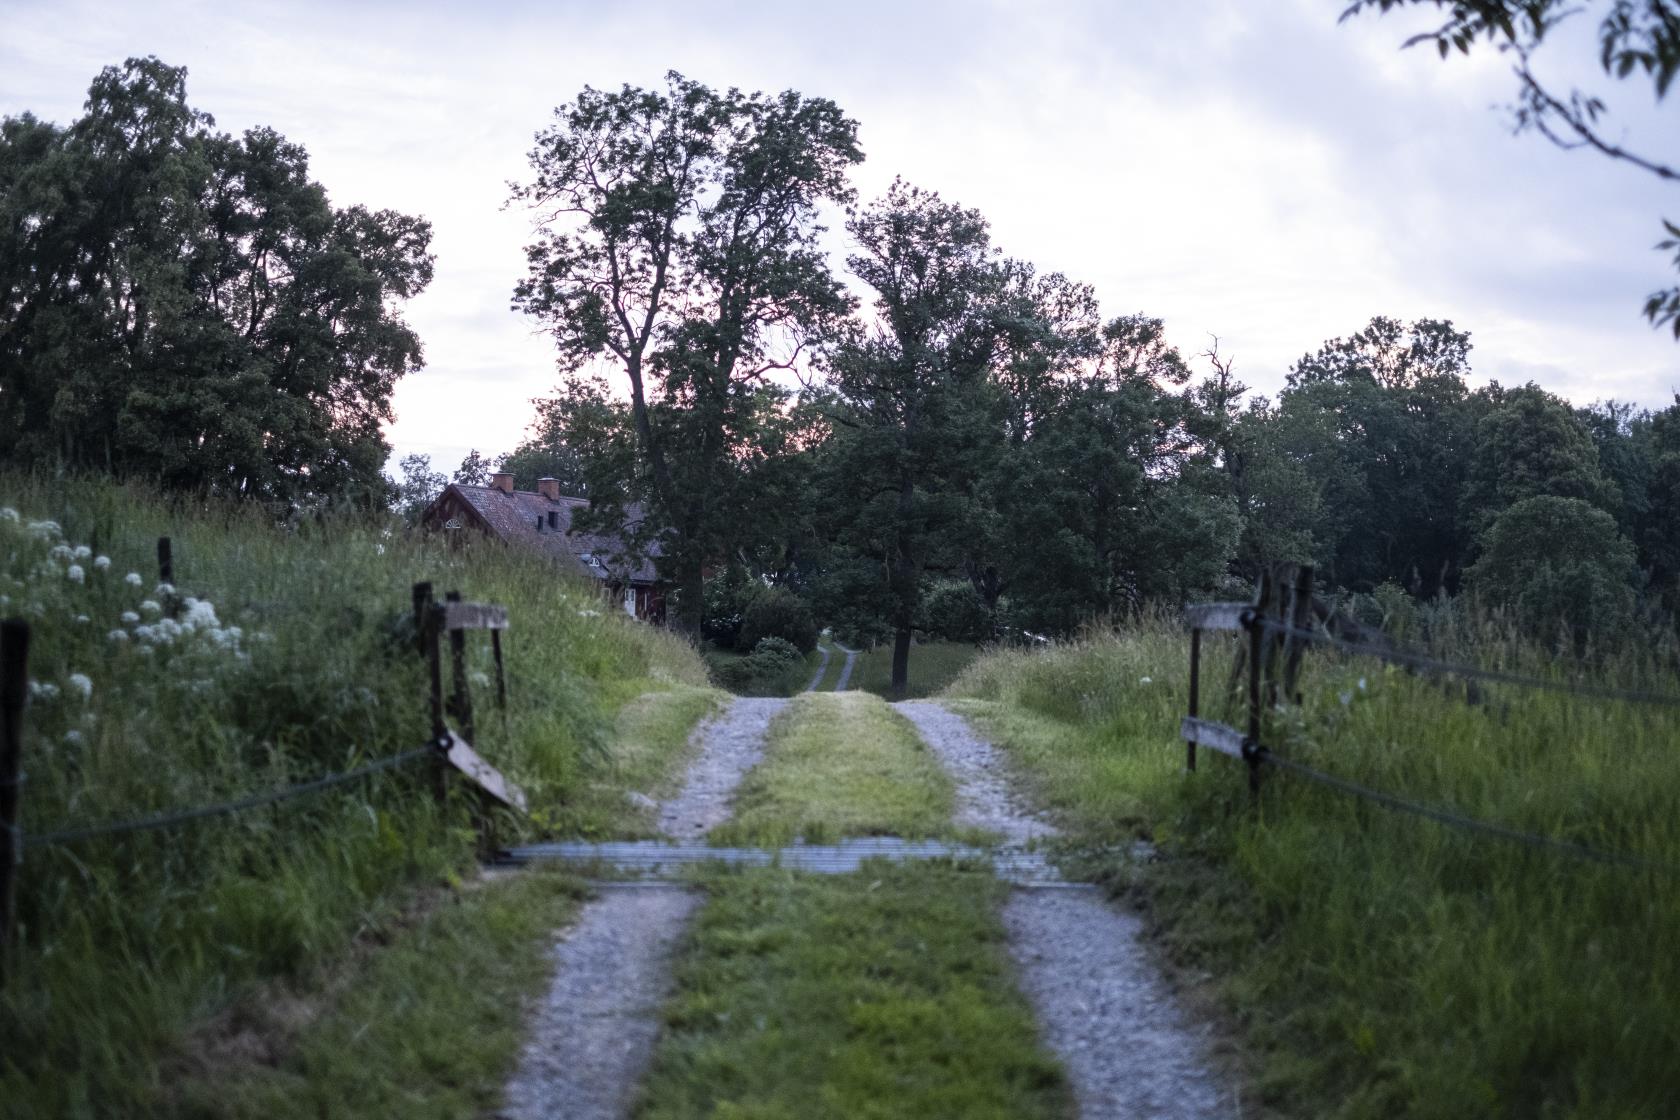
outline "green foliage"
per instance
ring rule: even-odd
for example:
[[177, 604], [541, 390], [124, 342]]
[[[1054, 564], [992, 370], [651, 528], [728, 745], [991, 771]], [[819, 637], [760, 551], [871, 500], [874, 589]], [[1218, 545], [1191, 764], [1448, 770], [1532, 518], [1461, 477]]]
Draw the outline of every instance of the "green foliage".
[[[1680, 907], [1663, 873], [1605, 867], [1397, 814], [1271, 770], [1258, 805], [1251, 805], [1241, 765], [1205, 750], [1189, 776], [1176, 734], [1187, 685], [1187, 643], [1180, 622], [1164, 618], [1041, 652], [995, 651], [979, 661], [952, 686], [960, 708], [991, 730], [1041, 804], [1052, 808], [1076, 845], [1124, 847], [1141, 834], [1158, 850], [1149, 862], [1094, 858], [1091, 870], [1142, 890], [1160, 945], [1187, 974], [1207, 976], [1241, 1028], [1262, 1107], [1284, 1114], [1357, 1118], [1475, 1115], [1498, 1118], [1660, 1115], [1680, 1092], [1671, 1050], [1680, 1038], [1668, 993], [1680, 980]], [[1303, 710], [1268, 717], [1265, 739], [1310, 766], [1490, 822], [1680, 865], [1680, 775], [1672, 745], [1680, 726], [1677, 712], [1488, 685], [1476, 703], [1424, 676], [1312, 654], [1305, 665]], [[1563, 674], [1555, 653], [1480, 630], [1455, 655], [1534, 673]], [[1630, 652], [1599, 662], [1596, 680], [1607, 685], [1673, 690], [1672, 648], [1659, 658]], [[1242, 703], [1209, 688], [1226, 677], [1230, 644], [1208, 641], [1204, 642], [1203, 714], [1231, 720]]]
[[963, 1117], [969, 1120], [1048, 1120], [1072, 1115], [1073, 1105], [1061, 1069], [1040, 1050], [1031, 1013], [1015, 989], [997, 911], [1007, 889], [989, 875], [883, 862], [850, 876], [799, 876], [774, 869], [719, 876], [709, 882], [708, 900], [676, 970], [677, 994], [666, 1010], [660, 1045], [635, 1115], [645, 1120], [716, 1116], [850, 1120], [857, 1117]]
[[1496, 407], [1478, 423], [1476, 448], [1463, 500], [1475, 528], [1483, 532], [1501, 512], [1528, 498], [1544, 495], [1580, 500], [1613, 512], [1618, 506], [1616, 490], [1600, 468], [1597, 446], [1582, 419], [1561, 399], [1530, 384], [1522, 388], [1491, 393]]
[[93, 81], [83, 117], [64, 128], [24, 115], [0, 123], [0, 467], [54, 465], [153, 480], [164, 487], [298, 504], [338, 501], [383, 505], [384, 424], [397, 380], [422, 365], [421, 343], [397, 312], [398, 302], [420, 293], [432, 279], [431, 226], [421, 218], [361, 207], [333, 208], [322, 186], [310, 179], [306, 150], [264, 127], [231, 137], [186, 103], [186, 71], [147, 57], [106, 69]]
[[932, 583], [923, 593], [917, 627], [939, 640], [977, 643], [989, 640], [994, 636], [995, 624], [991, 613], [970, 582], [963, 580], [943, 580]]
[[917, 699], [938, 694], [980, 655], [980, 648], [971, 643], [930, 641], [913, 644], [906, 686], [895, 694], [892, 685], [892, 646], [884, 645], [867, 649], [857, 658], [850, 687], [890, 699]]
[[339, 963], [299, 991], [262, 991], [236, 1005], [223, 1022], [202, 1032], [237, 1029], [242, 1047], [213, 1036], [193, 1041], [208, 1054], [192, 1061], [193, 1072], [171, 1088], [172, 1115], [183, 1120], [300, 1120], [324, 1116], [400, 1116], [446, 1120], [496, 1109], [523, 1039], [525, 1003], [551, 976], [551, 932], [569, 923], [585, 890], [579, 881], [533, 869], [510, 879], [445, 890], [418, 916], [404, 915], [373, 930], [352, 961]]
[[753, 597], [746, 605], [736, 643], [738, 648], [758, 653], [765, 639], [778, 638], [795, 647], [800, 655], [811, 653], [816, 648], [819, 630], [810, 606], [801, 597], [783, 588], [765, 588]]
[[[12, 1115], [145, 1115], [155, 1111], [153, 1065], [193, 1022], [261, 980], [296, 978], [340, 952], [359, 926], [382, 921], [415, 885], [455, 877], [471, 860], [480, 837], [508, 839], [580, 818], [598, 786], [623, 799], [612, 728], [616, 712], [639, 693], [704, 685], [704, 668], [685, 642], [598, 606], [596, 594], [539, 559], [492, 547], [450, 549], [385, 524], [337, 515], [279, 527], [254, 503], [183, 509], [141, 489], [88, 480], [42, 480], [0, 475], [0, 612], [22, 615], [33, 627], [30, 675], [39, 687], [27, 713], [25, 826], [37, 830], [197, 806], [320, 776], [421, 745], [429, 735], [422, 667], [412, 648], [410, 586], [419, 578], [509, 607], [516, 626], [503, 637], [510, 680], [506, 722], [490, 706], [490, 654], [484, 642], [469, 642], [480, 751], [531, 795], [535, 825], [499, 813], [482, 816], [465, 792], [438, 804], [425, 766], [397, 770], [269, 809], [58, 848], [29, 848], [19, 885], [19, 937], [0, 1004], [0, 1034], [35, 1041], [0, 1058], [0, 1093]], [[183, 608], [178, 624], [163, 617], [167, 600], [149, 577], [158, 535], [171, 535]]]
[[660, 536], [665, 569], [676, 577], [678, 619], [692, 632], [700, 627], [706, 565], [764, 541], [769, 504], [752, 487], [758, 465], [774, 477], [786, 450], [785, 394], [762, 382], [765, 372], [792, 367], [806, 336], [823, 333], [851, 305], [820, 252], [822, 206], [850, 202], [849, 168], [861, 159], [855, 124], [827, 99], [714, 90], [672, 72], [664, 89], [583, 90], [540, 135], [530, 157], [534, 178], [513, 193], [539, 215], [537, 237], [528, 248], [529, 272], [515, 289], [514, 304], [546, 325], [567, 368], [610, 355], [628, 376], [635, 456], [591, 488], [592, 516], [612, 525], [642, 521], [625, 513], [638, 500], [651, 507], [646, 534]]
[[777, 637], [766, 637], [759, 640], [748, 654], [736, 655], [714, 652], [706, 656], [713, 675], [719, 685], [737, 694], [752, 696], [787, 696], [808, 684], [813, 658], [801, 654], [792, 643]]
[[1632, 617], [1636, 571], [1634, 546], [1619, 534], [1613, 517], [1574, 497], [1536, 496], [1517, 502], [1497, 517], [1482, 538], [1483, 553], [1467, 574], [1467, 585], [1484, 603], [1509, 609], [1527, 632], [1545, 642], [1563, 636], [1572, 646], [1581, 647], [1593, 636], [1613, 638], [1622, 634]]
[[842, 693], [806, 693], [794, 698], [772, 723], [763, 759], [747, 776], [736, 795], [732, 820], [709, 833], [709, 843], [726, 846], [778, 847], [792, 842], [829, 843], [846, 837], [884, 835], [912, 838], [949, 835], [954, 795], [952, 781], [907, 720], [876, 695], [849, 690]]
[[763, 584], [740, 566], [732, 566], [706, 582], [705, 591], [705, 606], [702, 618], [701, 631], [702, 637], [722, 648], [732, 649], [737, 647], [748, 606], [765, 589]]

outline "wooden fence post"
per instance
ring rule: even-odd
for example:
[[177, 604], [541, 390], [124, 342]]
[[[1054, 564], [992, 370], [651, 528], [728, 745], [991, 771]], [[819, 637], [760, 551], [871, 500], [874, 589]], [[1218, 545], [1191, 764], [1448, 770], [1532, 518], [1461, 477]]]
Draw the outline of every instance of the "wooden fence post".
[[15, 912], [16, 873], [22, 857], [22, 838], [20, 830], [21, 766], [24, 709], [27, 698], [27, 661], [30, 633], [29, 624], [17, 618], [0, 622], [0, 982], [4, 979]]
[[157, 553], [160, 582], [173, 586], [174, 580], [172, 557], [172, 543], [170, 537], [159, 537], [157, 544]]
[[1245, 756], [1249, 772], [1249, 785], [1251, 796], [1258, 796], [1260, 784], [1260, 760], [1258, 752], [1262, 728], [1262, 682], [1265, 645], [1268, 635], [1264, 624], [1275, 597], [1274, 577], [1271, 571], [1263, 572], [1257, 602], [1247, 622], [1249, 659], [1248, 674], [1248, 726]]
[[504, 728], [506, 721], [506, 685], [504, 661], [499, 629], [492, 629], [490, 633], [496, 673], [496, 695], [498, 708], [502, 713]]
[[[462, 737], [470, 746], [475, 742], [473, 716], [467, 678], [464, 631], [452, 628], [449, 632], [452, 678], [452, 713], [459, 724]], [[462, 600], [459, 591], [449, 591], [446, 596], [446, 602], [457, 603]]]
[[[1199, 717], [1199, 682], [1201, 631], [1199, 627], [1191, 628], [1189, 692], [1188, 715], [1193, 718]], [[1194, 738], [1187, 740], [1186, 770], [1190, 772], [1196, 771], [1196, 761], [1197, 743]]]
[[[1311, 629], [1313, 622], [1312, 602], [1314, 568], [1310, 565], [1302, 565], [1297, 568], [1286, 622], [1291, 629], [1299, 631]], [[1285, 646], [1283, 684], [1285, 700], [1297, 706], [1301, 705], [1302, 697], [1297, 686], [1303, 656], [1309, 640], [1298, 634], [1287, 635]]]
[[427, 625], [433, 598], [433, 585], [428, 581], [414, 583], [411, 590], [415, 626], [417, 654], [424, 659], [427, 652]]

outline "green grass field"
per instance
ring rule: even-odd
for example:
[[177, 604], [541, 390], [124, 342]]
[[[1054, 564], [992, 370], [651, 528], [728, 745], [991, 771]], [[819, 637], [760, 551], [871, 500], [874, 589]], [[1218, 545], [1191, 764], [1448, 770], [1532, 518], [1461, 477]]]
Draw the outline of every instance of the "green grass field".
[[[0, 613], [31, 622], [33, 698], [26, 714], [24, 827], [35, 831], [196, 806], [327, 774], [418, 746], [429, 736], [422, 667], [412, 647], [410, 585], [419, 579], [508, 607], [509, 706], [504, 720], [490, 704], [488, 642], [469, 642], [482, 753], [530, 793], [533, 821], [482, 812], [464, 792], [439, 805], [427, 767], [397, 770], [305, 799], [163, 831], [87, 841], [72, 848], [27, 848], [18, 887], [19, 923], [0, 1006], [0, 1037], [30, 1041], [0, 1051], [0, 1096], [10, 1117], [165, 1115], [158, 1063], [198, 1027], [262, 984], [298, 982], [348, 952], [359, 930], [379, 929], [403, 913], [417, 891], [459, 880], [483, 845], [560, 828], [607, 827], [630, 782], [654, 784], [681, 759], [686, 727], [712, 703], [702, 662], [682, 640], [605, 608], [591, 586], [558, 576], [550, 564], [490, 544], [450, 548], [374, 521], [333, 517], [277, 527], [262, 509], [173, 502], [104, 481], [34, 479], [0, 476]], [[644, 718], [640, 752], [619, 756], [616, 728], [627, 703], [648, 692], [674, 693], [670, 706]], [[167, 626], [155, 566], [156, 539], [172, 537], [178, 593], [195, 599]]]
[[794, 698], [772, 724], [763, 759], [745, 778], [736, 796], [734, 817], [710, 833], [709, 842], [720, 845], [778, 846], [799, 839], [822, 844], [850, 836], [893, 835], [908, 838], [949, 834], [954, 794], [951, 780], [917, 735], [912, 725], [878, 697], [850, 690], [844, 693], [808, 693]]
[[[891, 678], [892, 648], [890, 644], [864, 650], [857, 660], [849, 687], [892, 699], [919, 699], [935, 695], [945, 690], [960, 673], [980, 655], [980, 648], [968, 643], [927, 642], [915, 644], [910, 651], [907, 692], [901, 697], [891, 695]], [[836, 657], [844, 657], [837, 649]]]
[[635, 1115], [639, 1120], [715, 1117], [859, 1120], [916, 1117], [961, 1117], [965, 1120], [1029, 1120], [1070, 1117], [1073, 1107], [1061, 1070], [1038, 1046], [1033, 1016], [1014, 987], [997, 910], [1006, 889], [988, 875], [932, 867], [877, 864], [851, 876], [802, 876], [776, 870], [716, 875], [707, 881], [708, 899], [676, 970], [678, 993], [666, 1008], [664, 1033]]
[[[1582, 862], [1396, 814], [1270, 770], [1259, 805], [1250, 805], [1241, 763], [1205, 751], [1198, 772], [1187, 776], [1176, 726], [1185, 704], [1188, 639], [1175, 625], [1154, 624], [1036, 653], [994, 653], [971, 667], [950, 690], [1010, 753], [1025, 782], [1070, 825], [1074, 841], [1107, 846], [1142, 834], [1155, 840], [1163, 857], [1136, 868], [1116, 859], [1105, 869], [1119, 882], [1139, 882], [1163, 941], [1188, 976], [1211, 976], [1224, 1004], [1242, 1026], [1261, 1103], [1289, 1115], [1349, 1117], [1625, 1117], [1666, 1115], [1679, 1095], [1680, 898], [1667, 875]], [[1680, 865], [1680, 713], [1488, 687], [1472, 707], [1458, 689], [1394, 670], [1317, 654], [1308, 658], [1304, 707], [1274, 716], [1266, 736], [1281, 751], [1328, 772], [1503, 825]], [[1549, 671], [1545, 658], [1489, 640], [1457, 649], [1482, 661]], [[1204, 714], [1224, 719], [1225, 644], [1209, 641]], [[1673, 673], [1633, 662], [1603, 666], [1605, 679], [1675, 691]]]

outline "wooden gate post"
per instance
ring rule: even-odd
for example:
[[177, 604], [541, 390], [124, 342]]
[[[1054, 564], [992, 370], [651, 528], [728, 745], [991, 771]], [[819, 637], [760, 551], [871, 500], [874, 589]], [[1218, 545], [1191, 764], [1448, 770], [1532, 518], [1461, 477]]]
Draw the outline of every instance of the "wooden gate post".
[[[450, 628], [449, 635], [451, 656], [452, 698], [451, 704], [452, 712], [459, 724], [462, 737], [470, 746], [475, 742], [474, 724], [466, 671], [465, 634], [462, 629]], [[459, 591], [449, 591], [446, 596], [447, 603], [458, 603], [462, 601]]]
[[[1313, 621], [1312, 603], [1314, 569], [1310, 564], [1297, 567], [1286, 623], [1293, 630], [1300, 631], [1312, 629]], [[1298, 634], [1292, 633], [1286, 636], [1283, 680], [1284, 700], [1299, 707], [1303, 697], [1298, 689], [1298, 676], [1308, 639]]]
[[24, 708], [27, 700], [27, 659], [30, 636], [29, 624], [17, 618], [0, 622], [0, 982], [4, 979], [15, 912], [16, 875], [22, 856], [21, 811], [21, 764]]
[[170, 537], [159, 537], [157, 544], [157, 553], [160, 582], [173, 586], [174, 581], [172, 557], [172, 543]]
[[1244, 758], [1248, 765], [1250, 794], [1257, 797], [1260, 786], [1260, 761], [1259, 750], [1262, 728], [1262, 678], [1264, 673], [1265, 647], [1268, 635], [1264, 624], [1276, 596], [1273, 573], [1263, 572], [1256, 604], [1246, 621], [1248, 632], [1248, 717], [1247, 740], [1244, 745]]
[[426, 639], [428, 620], [433, 599], [433, 585], [428, 581], [416, 582], [412, 587], [412, 596], [417, 654], [424, 659], [427, 652], [427, 643]]

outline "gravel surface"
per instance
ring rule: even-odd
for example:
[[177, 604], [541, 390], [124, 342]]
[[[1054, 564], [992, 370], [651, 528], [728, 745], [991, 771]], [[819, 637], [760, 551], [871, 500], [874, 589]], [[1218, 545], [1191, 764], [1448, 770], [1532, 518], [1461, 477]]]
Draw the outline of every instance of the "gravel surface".
[[1011, 791], [1005, 759], [993, 746], [975, 734], [967, 721], [931, 701], [906, 701], [893, 707], [912, 721], [924, 741], [949, 772], [957, 786], [956, 824], [1000, 833], [1007, 845], [1022, 845], [1033, 839], [1056, 836], [1057, 830]]
[[681, 842], [695, 838], [729, 818], [732, 795], [743, 776], [760, 759], [770, 721], [789, 701], [780, 699], [736, 698], [726, 710], [701, 726], [696, 733], [701, 739], [700, 753], [691, 765], [683, 791], [662, 806], [658, 824], [663, 833]]
[[[601, 896], [590, 902], [556, 948], [554, 977], [545, 999], [532, 1018], [518, 1070], [508, 1084], [500, 1117], [513, 1120], [623, 1120], [652, 1054], [659, 1028], [658, 1011], [668, 993], [671, 955], [701, 897], [695, 892], [682, 889], [629, 885], [604, 888]], [[696, 730], [702, 748], [691, 765], [682, 791], [662, 807], [659, 827], [674, 839], [691, 840], [728, 817], [730, 799], [738, 782], [761, 755], [769, 722], [787, 701], [742, 698]]]
[[[1239, 1116], [1238, 1103], [1209, 1070], [1209, 1032], [1191, 1024], [1140, 942], [1142, 922], [1092, 891], [1017, 889], [1004, 909], [1004, 924], [1023, 990], [1036, 1010], [1045, 1042], [1065, 1065], [1084, 1120], [1185, 1120]], [[1011, 847], [1057, 832], [1010, 791], [1004, 759], [960, 717], [931, 702], [905, 702], [894, 706], [909, 719], [957, 783], [957, 823], [1001, 833]]]
[[1192, 1027], [1140, 943], [1141, 921], [1115, 908], [1093, 892], [1016, 890], [1004, 911], [1004, 921], [1023, 989], [1038, 1013], [1044, 1040], [1066, 1066], [1084, 1120], [1147, 1118], [1178, 1120], [1239, 1116], [1239, 1104], [1209, 1070], [1205, 1057], [1210, 1047], [1209, 1031]]
[[516, 1076], [508, 1083], [501, 1118], [516, 1120], [619, 1120], [627, 1114], [634, 1090], [651, 1057], [659, 1026], [658, 1011], [667, 993], [670, 957], [700, 897], [696, 893], [680, 889], [609, 889], [589, 904], [555, 952], [555, 977], [543, 1002], [535, 1012]]
[[847, 689], [859, 651], [839, 647], [846, 655], [844, 663], [834, 688], [836, 692], [843, 691]]
[[811, 680], [803, 691], [815, 691], [825, 672], [830, 658], [831, 650], [826, 646], [819, 646], [818, 651], [820, 655], [819, 664]]

